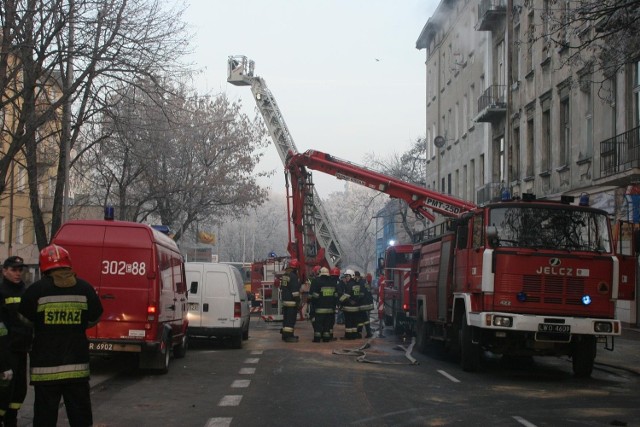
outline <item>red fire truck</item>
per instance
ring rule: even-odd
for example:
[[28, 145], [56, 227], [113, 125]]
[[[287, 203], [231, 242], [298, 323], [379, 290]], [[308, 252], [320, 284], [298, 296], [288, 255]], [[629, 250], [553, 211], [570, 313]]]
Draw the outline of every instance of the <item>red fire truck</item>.
[[[484, 351], [510, 356], [567, 355], [572, 358], [574, 375], [591, 376], [598, 342], [603, 343], [606, 350], [613, 350], [613, 338], [621, 333], [621, 324], [615, 317], [616, 300], [622, 295], [632, 296], [636, 281], [635, 256], [623, 257], [618, 255], [618, 248], [634, 244], [637, 233], [617, 232], [616, 236], [627, 236], [628, 242], [614, 241], [612, 227], [607, 212], [589, 207], [585, 197], [577, 204], [570, 198], [554, 201], [538, 200], [531, 193], [515, 199], [505, 192], [502, 201], [480, 206], [390, 177], [321, 152], [311, 150], [304, 153], [291, 154], [287, 162], [287, 170], [293, 183], [292, 208], [293, 225], [300, 237], [305, 229], [302, 203], [309, 195], [303, 182], [308, 167], [385, 193], [403, 200], [418, 214], [434, 220], [434, 212], [446, 216], [447, 220], [424, 232], [424, 238], [413, 244], [407, 301], [401, 305], [406, 317], [414, 324], [417, 346], [422, 349], [431, 341], [439, 341], [458, 355], [463, 369], [473, 371], [479, 368]], [[402, 289], [407, 289], [403, 278]]]

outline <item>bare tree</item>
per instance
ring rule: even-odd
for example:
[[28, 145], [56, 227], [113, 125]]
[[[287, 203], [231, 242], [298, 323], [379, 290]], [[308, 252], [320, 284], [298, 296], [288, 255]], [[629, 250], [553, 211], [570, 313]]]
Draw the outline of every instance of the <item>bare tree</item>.
[[266, 173], [256, 173], [255, 169], [267, 144], [264, 127], [256, 119], [252, 120], [240, 112], [241, 104], [230, 102], [223, 94], [214, 98], [190, 96], [184, 87], [178, 87], [158, 97], [151, 96], [145, 91], [132, 94], [135, 90], [122, 91], [126, 94], [109, 110], [110, 114], [105, 120], [112, 136], [93, 148], [91, 181], [99, 184], [91, 191], [102, 199], [117, 204], [120, 218], [136, 221], [154, 218], [173, 229], [175, 241], [194, 223], [211, 222], [261, 204], [268, 194], [256, 181]]
[[531, 40], [543, 40], [545, 48], [554, 47], [561, 51], [566, 50], [567, 54], [560, 57], [562, 64], [570, 64], [580, 69], [585, 68], [594, 74], [585, 74], [592, 79], [600, 75], [605, 79], [609, 78], [628, 64], [635, 63], [640, 55], [640, 0], [606, 0], [602, 1], [588, 0], [564, 0], [560, 2], [550, 2], [543, 8], [540, 26], [531, 27], [528, 35]]
[[[425, 185], [427, 159], [426, 142], [424, 138], [418, 138], [412, 144], [408, 150], [400, 154], [395, 153], [385, 158], [378, 158], [373, 155], [369, 155], [366, 163], [375, 169], [383, 173], [415, 185]], [[397, 217], [401, 226], [411, 241], [416, 233], [424, 229], [427, 225], [425, 219], [417, 217], [404, 201], [392, 200], [387, 202], [385, 208], [389, 217]]]
[[[41, 172], [38, 161], [38, 146], [44, 142], [57, 144], [58, 169], [53, 206], [51, 232], [55, 233], [62, 221], [64, 195], [68, 166], [83, 155], [90, 143], [77, 150], [75, 145], [86, 123], [92, 120], [113, 99], [111, 95], [115, 88], [124, 83], [135, 85], [140, 79], [154, 83], [144, 89], [160, 88], [163, 82], [161, 78], [183, 72], [178, 61], [188, 47], [188, 35], [181, 17], [183, 9], [163, 9], [161, 0], [5, 0], [0, 3], [0, 22], [2, 29], [0, 40], [0, 92], [4, 95], [1, 102], [3, 110], [10, 111], [13, 119], [3, 121], [3, 139], [9, 142], [8, 149], [0, 160], [0, 194], [3, 190], [11, 162], [22, 149], [26, 157], [32, 213], [38, 246], [46, 246], [48, 238], [38, 203]], [[51, 120], [59, 124], [53, 138], [48, 134], [46, 141], [39, 131]], [[66, 161], [73, 151], [78, 156]]]

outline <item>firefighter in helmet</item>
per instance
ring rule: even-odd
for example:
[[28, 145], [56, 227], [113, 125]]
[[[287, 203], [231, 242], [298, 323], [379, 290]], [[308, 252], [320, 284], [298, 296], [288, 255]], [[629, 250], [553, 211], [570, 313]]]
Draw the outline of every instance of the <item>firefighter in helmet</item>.
[[360, 272], [356, 271], [355, 274], [356, 279], [361, 285], [362, 295], [360, 309], [360, 315], [361, 317], [358, 326], [359, 334], [364, 329], [366, 332], [366, 338], [373, 338], [370, 321], [370, 311], [374, 309], [373, 301], [373, 297], [371, 289], [371, 275], [367, 275], [367, 280], [366, 280], [360, 276]]
[[77, 277], [73, 270], [70, 256], [67, 250], [57, 245], [53, 244], [41, 250], [39, 258], [40, 267], [43, 277], [28, 287], [23, 296], [19, 308], [20, 315], [34, 327], [34, 336], [32, 349], [30, 353], [30, 380], [35, 392], [33, 425], [38, 426], [56, 426], [60, 401], [63, 397], [70, 426], [88, 426], [93, 424], [90, 395], [89, 377], [90, 373], [88, 341], [85, 330], [97, 323], [103, 311], [100, 300], [91, 284]]
[[289, 260], [281, 279], [280, 288], [282, 303], [283, 317], [282, 340], [286, 342], [297, 342], [299, 337], [294, 335], [294, 330], [299, 306], [301, 301], [300, 294], [300, 283], [298, 277], [297, 270], [301, 264], [295, 257]]
[[359, 312], [360, 308], [361, 291], [360, 289], [361, 285], [354, 280], [355, 275], [353, 270], [347, 269], [344, 274], [345, 278], [344, 288], [342, 294], [339, 299], [345, 319], [345, 332], [344, 339], [351, 340], [361, 338], [361, 336], [358, 332], [358, 323], [360, 316]]
[[336, 314], [333, 319], [331, 326], [332, 335], [333, 337], [333, 328], [337, 322], [339, 324], [344, 324], [343, 314], [340, 308], [339, 298], [342, 293], [343, 286], [343, 282], [340, 278], [341, 272], [339, 267], [334, 267], [330, 269], [330, 275], [332, 282], [335, 282], [337, 295], [335, 310]]
[[333, 340], [333, 324], [335, 316], [335, 309], [337, 301], [337, 282], [330, 277], [330, 270], [325, 267], [321, 267], [318, 278], [312, 282], [311, 293], [314, 299], [314, 309], [315, 315], [313, 323], [314, 331], [314, 337], [313, 342], [328, 342]]
[[3, 419], [5, 427], [17, 426], [18, 412], [24, 402], [27, 391], [27, 354], [31, 346], [33, 329], [19, 319], [18, 310], [22, 295], [26, 290], [26, 285], [22, 279], [23, 271], [25, 267], [24, 260], [18, 256], [11, 256], [5, 260], [2, 267], [3, 277], [0, 286], [0, 298], [2, 305], [2, 318], [8, 331], [8, 336], [10, 363], [13, 374], [13, 380], [7, 389], [10, 394], [7, 409]]

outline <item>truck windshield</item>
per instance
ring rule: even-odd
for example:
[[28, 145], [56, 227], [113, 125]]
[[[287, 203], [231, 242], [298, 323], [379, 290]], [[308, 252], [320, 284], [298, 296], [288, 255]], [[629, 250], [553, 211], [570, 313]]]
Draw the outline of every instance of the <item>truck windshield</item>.
[[609, 233], [608, 221], [606, 215], [586, 210], [546, 207], [513, 206], [491, 208], [489, 225], [495, 227], [497, 235], [490, 237], [490, 245], [496, 247], [514, 247], [544, 249], [555, 249], [573, 251], [584, 251], [606, 253], [611, 252], [611, 241]]

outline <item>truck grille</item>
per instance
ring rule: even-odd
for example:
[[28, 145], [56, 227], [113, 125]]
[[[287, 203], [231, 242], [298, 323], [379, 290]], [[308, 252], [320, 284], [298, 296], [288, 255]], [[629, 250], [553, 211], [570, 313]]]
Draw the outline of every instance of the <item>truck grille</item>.
[[554, 276], [524, 275], [522, 283], [522, 291], [526, 293], [528, 302], [536, 302], [548, 304], [582, 305], [581, 299], [585, 292], [585, 278]]

